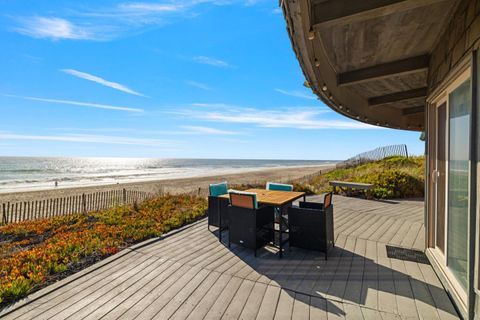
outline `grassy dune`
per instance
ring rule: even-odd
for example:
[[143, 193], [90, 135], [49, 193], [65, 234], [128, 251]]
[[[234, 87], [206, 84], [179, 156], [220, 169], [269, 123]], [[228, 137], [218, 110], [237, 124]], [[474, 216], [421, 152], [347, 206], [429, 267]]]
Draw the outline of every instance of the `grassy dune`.
[[387, 199], [392, 198], [418, 198], [424, 196], [424, 157], [398, 157], [396, 156], [347, 168], [336, 169], [321, 175], [316, 176], [297, 182], [297, 189], [307, 191], [313, 193], [319, 193], [331, 191], [329, 181], [336, 180], [354, 182], [371, 183], [375, 185], [372, 194], [375, 198]]
[[[424, 157], [390, 157], [382, 160], [367, 163], [347, 168], [338, 169], [305, 178], [293, 180], [288, 183], [294, 184], [294, 190], [306, 192], [308, 194], [318, 194], [331, 191], [332, 189], [329, 185], [329, 181], [336, 180], [354, 182], [373, 183], [375, 186], [372, 192], [373, 197], [381, 199], [402, 198], [420, 198], [424, 196]], [[265, 188], [265, 183], [257, 183], [253, 184], [244, 184], [231, 186], [234, 189]]]

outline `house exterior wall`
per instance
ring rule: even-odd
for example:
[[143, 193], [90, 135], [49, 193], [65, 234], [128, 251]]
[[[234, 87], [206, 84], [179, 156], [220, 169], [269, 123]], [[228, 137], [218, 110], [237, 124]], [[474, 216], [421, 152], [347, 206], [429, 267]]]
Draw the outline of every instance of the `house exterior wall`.
[[430, 94], [445, 82], [452, 71], [466, 59], [468, 59], [471, 52], [477, 48], [480, 37], [480, 0], [462, 0], [459, 4], [448, 25], [443, 34], [440, 38], [431, 54], [428, 79], [428, 87]]
[[468, 58], [469, 54], [477, 47], [480, 39], [480, 0], [462, 0], [459, 4], [451, 20], [431, 54], [428, 81], [428, 87], [430, 94], [440, 86], [448, 77], [451, 72], [461, 63], [463, 59]]
[[[480, 46], [480, 0], [462, 0], [455, 9], [447, 26], [435, 46], [431, 54], [428, 78], [428, 96], [427, 101], [431, 102], [436, 97], [468, 66], [472, 72], [472, 80], [476, 78], [473, 74], [480, 75], [480, 55], [478, 50]], [[471, 159], [470, 168], [472, 175], [470, 190], [470, 196], [472, 203], [470, 219], [470, 246], [474, 249], [470, 251], [469, 259], [471, 259], [469, 278], [468, 299], [466, 308], [458, 307], [463, 317], [467, 319], [480, 319], [480, 234], [480, 161], [480, 147], [476, 146], [470, 150], [476, 153], [470, 155]], [[432, 171], [435, 162], [436, 150], [436, 107], [428, 104], [426, 116], [427, 148], [426, 199], [427, 207], [425, 224], [427, 228], [426, 245], [431, 248], [435, 246], [434, 232], [435, 224], [434, 218], [435, 210], [435, 194]], [[478, 145], [480, 138], [479, 126], [480, 118], [477, 99], [480, 94], [480, 88], [477, 81], [472, 81], [472, 128], [471, 136], [477, 136], [470, 142]], [[443, 267], [431, 259], [432, 263], [444, 285], [448, 291], [450, 285], [445, 273], [439, 270]], [[457, 306], [461, 306], [458, 299], [454, 297]], [[475, 53], [477, 59], [472, 58]]]

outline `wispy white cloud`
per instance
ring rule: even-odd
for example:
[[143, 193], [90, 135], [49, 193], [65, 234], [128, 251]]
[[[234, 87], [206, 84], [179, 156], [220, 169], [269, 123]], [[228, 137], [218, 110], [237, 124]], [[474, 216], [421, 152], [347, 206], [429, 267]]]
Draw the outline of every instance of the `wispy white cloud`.
[[265, 2], [265, 0], [245, 0], [245, 6], [253, 6], [258, 4], [262, 2]]
[[148, 136], [158, 137], [167, 136], [182, 136], [207, 135], [224, 136], [241, 135], [243, 132], [224, 130], [211, 127], [188, 125], [178, 126], [178, 130], [147, 130], [128, 128], [120, 127], [122, 128], [79, 128], [65, 127], [49, 128], [49, 130], [56, 132], [68, 132], [69, 136], [73, 134], [81, 134], [104, 133], [129, 134], [133, 133]]
[[191, 86], [196, 87], [200, 89], [209, 91], [213, 90], [212, 87], [211, 87], [208, 85], [200, 82], [188, 80], [186, 83], [187, 84]]
[[147, 130], [128, 128], [80, 128], [66, 127], [50, 128], [50, 130], [61, 132], [68, 132], [69, 134], [86, 133], [84, 132], [91, 133], [93, 132], [98, 133], [120, 133], [124, 134], [129, 133], [133, 133], [156, 137], [167, 136], [169, 137], [174, 136], [206, 135], [238, 135], [242, 134], [241, 132], [217, 129], [212, 127], [188, 125], [178, 126], [178, 130]]
[[231, 108], [232, 106], [232, 105], [220, 103], [193, 103], [189, 105], [193, 107], [199, 107], [216, 108]]
[[285, 90], [276, 88], [274, 90], [285, 95], [301, 98], [312, 100], [314, 100], [317, 98], [311, 94], [305, 93], [301, 91], [297, 90]]
[[15, 17], [16, 26], [10, 28], [14, 31], [30, 37], [55, 40], [84, 40], [105, 41], [115, 39], [130, 34], [134, 34], [181, 20], [195, 17], [202, 13], [201, 7], [207, 5], [238, 5], [249, 6], [257, 4], [260, 0], [185, 0], [181, 1], [170, 0], [168, 1], [140, 1], [136, 2], [122, 1], [109, 5], [102, 5], [92, 1], [87, 5], [83, 5], [83, 9], [60, 7], [54, 11], [49, 11], [47, 15], [43, 15]]
[[338, 120], [328, 119], [320, 116], [330, 111], [316, 107], [301, 107], [279, 108], [272, 110], [247, 107], [241, 107], [232, 105], [230, 108], [222, 108], [218, 110], [201, 110], [189, 109], [178, 112], [191, 118], [207, 121], [227, 123], [250, 124], [258, 127], [273, 128], [313, 129], [379, 129], [377, 127], [359, 122], [348, 120]]
[[272, 10], [272, 13], [277, 14], [281, 14], [282, 13], [282, 9], [280, 8], [276, 8]]
[[118, 5], [118, 10], [128, 13], [138, 15], [150, 15], [154, 13], [173, 12], [183, 10], [185, 7], [185, 5], [180, 3], [159, 3], [137, 2], [132, 2], [130, 3], [122, 3]]
[[135, 129], [122, 127], [123, 128], [89, 128], [67, 127], [56, 127], [54, 128], [50, 128], [50, 130], [55, 131], [65, 132], [66, 131], [71, 133], [80, 132], [94, 132], [109, 133], [116, 132], [116, 133], [120, 132], [125, 133], [129, 132], [130, 133], [134, 132], [135, 133], [139, 133], [139, 131]]
[[238, 132], [223, 130], [218, 129], [209, 127], [201, 126], [194, 126], [184, 125], [186, 126], [181, 126], [181, 128], [186, 129], [186, 133], [195, 134], [217, 135], [235, 135], [239, 134]]
[[96, 37], [94, 32], [88, 28], [76, 25], [68, 20], [56, 17], [46, 17], [34, 16], [36, 17], [22, 18], [18, 19], [20, 26], [13, 29], [17, 32], [34, 38], [42, 38], [56, 40], [64, 39], [77, 40], [95, 40]]
[[113, 136], [78, 134], [56, 135], [39, 135], [8, 133], [0, 133], [0, 139], [5, 140], [17, 140], [40, 141], [57, 141], [79, 143], [113, 144], [126, 145], [158, 146], [172, 145], [173, 141], [154, 139]]
[[217, 67], [230, 67], [230, 64], [227, 62], [226, 61], [211, 57], [205, 56], [196, 56], [192, 58], [193, 60], [194, 61], [198, 63], [203, 64], [209, 65]]
[[138, 92], [131, 89], [124, 85], [115, 82], [109, 81], [100, 77], [87, 73], [72, 69], [61, 69], [62, 72], [72, 75], [79, 78], [94, 82], [113, 89], [134, 95], [145, 97], [147, 97], [146, 96]]
[[137, 113], [145, 111], [143, 109], [126, 107], [122, 106], [116, 106], [103, 104], [84, 102], [68, 100], [56, 99], [42, 98], [38, 97], [22, 96], [11, 95], [3, 94], [3, 96], [22, 99], [41, 102], [70, 105], [102, 109], [113, 110], [129, 112], [135, 112]]

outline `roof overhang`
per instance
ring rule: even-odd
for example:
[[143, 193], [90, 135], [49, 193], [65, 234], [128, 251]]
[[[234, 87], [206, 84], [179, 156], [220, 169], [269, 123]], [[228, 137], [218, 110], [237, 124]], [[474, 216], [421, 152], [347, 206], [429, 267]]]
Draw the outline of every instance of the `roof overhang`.
[[293, 47], [306, 79], [305, 84], [324, 102], [334, 110], [348, 117], [370, 124], [393, 128], [420, 131], [424, 130], [424, 117], [426, 98], [428, 91], [428, 79], [429, 57], [449, 21], [458, 0], [284, 0], [280, 2], [287, 24], [287, 28]]

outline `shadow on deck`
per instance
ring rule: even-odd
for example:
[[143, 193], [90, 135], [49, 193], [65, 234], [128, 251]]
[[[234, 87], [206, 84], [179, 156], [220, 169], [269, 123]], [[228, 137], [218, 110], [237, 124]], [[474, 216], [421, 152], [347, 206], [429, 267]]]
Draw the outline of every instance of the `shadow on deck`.
[[389, 203], [351, 198], [334, 197], [336, 244], [327, 261], [321, 253], [294, 248], [285, 250], [284, 259], [279, 259], [275, 249], [267, 247], [261, 251], [259, 258], [254, 258], [252, 251], [233, 245], [231, 249], [226, 248], [227, 231], [221, 244], [214, 233], [209, 232], [204, 220], [168, 238], [124, 251], [106, 263], [100, 263], [82, 274], [70, 277], [31, 296], [28, 304], [19, 303], [7, 319], [132, 319], [339, 319], [458, 319], [455, 310], [430, 265], [414, 261], [388, 258], [386, 245], [423, 250], [423, 201], [400, 201]]

